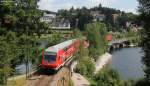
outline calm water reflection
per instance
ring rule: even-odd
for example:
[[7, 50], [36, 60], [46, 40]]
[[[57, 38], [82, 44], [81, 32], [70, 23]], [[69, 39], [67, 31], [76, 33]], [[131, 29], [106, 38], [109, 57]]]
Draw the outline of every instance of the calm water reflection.
[[142, 67], [143, 66], [141, 62], [141, 58], [143, 54], [142, 55], [141, 48], [123, 48], [125, 49], [121, 49], [113, 52], [112, 54], [113, 56], [112, 55], [112, 60], [110, 64], [110, 66], [118, 71], [122, 79], [126, 80], [128, 79], [132, 79], [136, 80], [142, 78], [144, 75]]

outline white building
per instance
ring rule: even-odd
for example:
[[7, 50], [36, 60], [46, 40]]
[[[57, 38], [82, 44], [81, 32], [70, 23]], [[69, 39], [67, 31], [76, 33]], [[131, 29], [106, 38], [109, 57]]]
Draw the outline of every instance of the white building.
[[48, 23], [50, 28], [55, 29], [70, 29], [70, 21], [67, 19], [63, 18], [59, 18], [56, 14], [57, 13], [51, 12], [44, 12], [43, 18], [42, 16], [40, 19], [40, 21], [43, 22]]
[[100, 11], [91, 11], [90, 15], [91, 13], [92, 17], [93, 15], [94, 21], [104, 21], [105, 17], [105, 15], [103, 13], [102, 15]]
[[65, 19], [56, 19], [52, 24], [52, 29], [70, 29], [70, 21]]
[[41, 22], [52, 23], [55, 18], [56, 18], [56, 14], [52, 13], [54, 14], [50, 14], [44, 13], [43, 17], [39, 20], [41, 20]]
[[100, 14], [95, 16], [96, 21], [104, 21], [105, 17], [105, 15], [104, 14]]

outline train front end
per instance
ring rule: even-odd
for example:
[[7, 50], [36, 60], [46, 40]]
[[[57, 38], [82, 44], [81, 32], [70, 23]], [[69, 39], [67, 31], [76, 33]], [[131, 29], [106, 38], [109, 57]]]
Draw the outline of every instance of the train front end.
[[42, 61], [41, 65], [42, 63], [42, 68], [47, 69], [54, 69], [55, 70], [58, 66], [56, 59], [57, 55], [57, 53], [48, 52], [44, 51], [46, 52], [43, 51], [42, 57]]

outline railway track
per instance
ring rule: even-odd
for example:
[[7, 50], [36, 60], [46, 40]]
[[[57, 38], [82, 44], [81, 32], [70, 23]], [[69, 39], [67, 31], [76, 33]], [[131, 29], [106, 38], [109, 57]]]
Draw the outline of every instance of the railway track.
[[53, 77], [54, 76], [49, 76], [43, 75], [42, 79], [39, 80], [41, 81], [37, 81], [39, 82], [35, 85], [38, 86], [49, 86], [51, 81], [52, 81]]
[[40, 75], [38, 76], [32, 76], [31, 79], [27, 80], [27, 83], [24, 85], [22, 86], [51, 86], [49, 85], [52, 80], [54, 75], [48, 76], [50, 75]]
[[[35, 73], [30, 76], [32, 77], [28, 79], [25, 85], [22, 86], [63, 86], [62, 85], [62, 83], [65, 83], [63, 82], [61, 82], [59, 81], [63, 79], [61, 78], [67, 78], [66, 81], [68, 79], [69, 73], [70, 73], [68, 68], [63, 67], [63, 68], [60, 69], [57, 73], [53, 74], [49, 74], [45, 73], [44, 75], [43, 71], [41, 75], [41, 73]], [[64, 86], [70, 86], [68, 85], [63, 85]], [[58, 84], [59, 82], [59, 85]]]

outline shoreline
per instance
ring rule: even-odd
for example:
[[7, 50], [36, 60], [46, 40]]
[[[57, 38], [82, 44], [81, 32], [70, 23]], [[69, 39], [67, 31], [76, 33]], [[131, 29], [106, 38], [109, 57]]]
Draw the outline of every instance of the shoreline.
[[[99, 57], [97, 61], [95, 63], [95, 70], [94, 74], [95, 74], [107, 65], [112, 58], [112, 55], [110, 53], [106, 52], [106, 53], [100, 56]], [[82, 86], [87, 85], [85, 86], [90, 86], [90, 82], [82, 75], [78, 73], [73, 72], [72, 80], [74, 84], [74, 86]], [[73, 66], [74, 67], [75, 67], [77, 63], [75, 62]]]
[[112, 55], [110, 53], [106, 52], [106, 53], [100, 56], [99, 57], [95, 64], [95, 69], [96, 67], [94, 74], [95, 74], [103, 68], [106, 66], [104, 65], [107, 65], [112, 58]]

